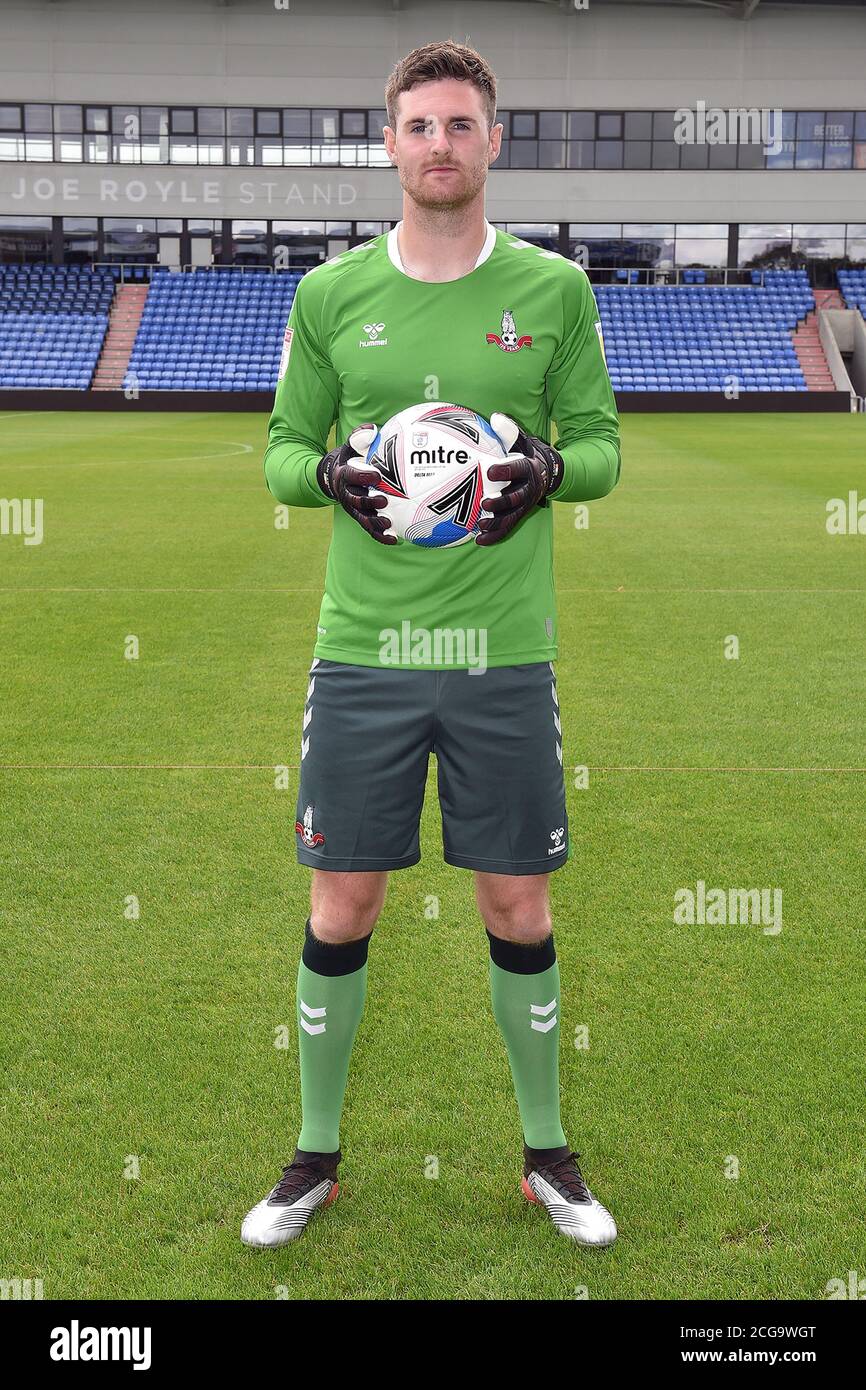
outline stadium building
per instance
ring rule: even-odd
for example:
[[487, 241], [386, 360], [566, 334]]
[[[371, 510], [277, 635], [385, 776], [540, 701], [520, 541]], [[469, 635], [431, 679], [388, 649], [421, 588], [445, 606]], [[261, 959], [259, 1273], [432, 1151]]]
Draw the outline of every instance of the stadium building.
[[866, 388], [866, 88], [866, 8], [862, 0], [817, 4], [802, 0], [589, 0], [221, 0], [157, 0], [119, 8], [112, 0], [11, 1], [0, 8], [0, 384], [6, 404], [184, 409], [206, 390], [209, 407], [266, 408], [273, 395], [283, 330], [297, 283], [306, 271], [396, 224], [401, 188], [382, 146], [384, 82], [396, 58], [420, 43], [449, 35], [477, 46], [497, 72], [504, 146], [488, 182], [488, 218], [500, 227], [582, 264], [596, 287], [611, 378], [621, 408], [862, 409]]

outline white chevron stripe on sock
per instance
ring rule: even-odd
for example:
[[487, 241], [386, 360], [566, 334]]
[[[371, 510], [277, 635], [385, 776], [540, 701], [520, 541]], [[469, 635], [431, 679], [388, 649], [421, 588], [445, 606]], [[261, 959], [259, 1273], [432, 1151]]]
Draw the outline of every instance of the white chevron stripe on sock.
[[323, 1034], [326, 1030], [326, 1023], [312, 1024], [307, 1022], [307, 1018], [320, 1018], [325, 1019], [327, 1010], [326, 1007], [318, 1008], [312, 1008], [306, 1004], [303, 1000], [300, 1000], [300, 1008], [301, 1012], [300, 1025], [308, 1034], [312, 1035]]

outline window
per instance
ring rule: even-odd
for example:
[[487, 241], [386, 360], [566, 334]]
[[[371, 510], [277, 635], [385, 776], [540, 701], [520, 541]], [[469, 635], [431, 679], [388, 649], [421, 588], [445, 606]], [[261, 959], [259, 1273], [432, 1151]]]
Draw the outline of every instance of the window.
[[196, 114], [193, 109], [170, 109], [170, 134], [175, 135], [195, 135], [195, 120]]
[[622, 134], [623, 119], [621, 114], [607, 113], [599, 113], [598, 120], [598, 138], [621, 140]]
[[512, 139], [524, 138], [533, 139], [537, 138], [537, 116], [535, 112], [512, 112], [511, 121], [511, 135]]
[[22, 113], [22, 108], [19, 106], [0, 105], [0, 131], [17, 131], [21, 130], [23, 126]]
[[98, 227], [96, 217], [83, 218], [62, 218], [63, 261], [67, 264], [88, 264], [99, 259], [98, 240]]
[[281, 119], [280, 112], [275, 110], [269, 111], [258, 110], [255, 114], [255, 127], [257, 136], [278, 136], [281, 132]]
[[367, 119], [365, 111], [349, 111], [343, 110], [340, 114], [340, 128], [342, 137], [359, 138], [366, 138], [367, 130], [366, 131]]
[[51, 260], [52, 226], [50, 217], [25, 217], [16, 215], [0, 216], [0, 262], [13, 263], [45, 263]]

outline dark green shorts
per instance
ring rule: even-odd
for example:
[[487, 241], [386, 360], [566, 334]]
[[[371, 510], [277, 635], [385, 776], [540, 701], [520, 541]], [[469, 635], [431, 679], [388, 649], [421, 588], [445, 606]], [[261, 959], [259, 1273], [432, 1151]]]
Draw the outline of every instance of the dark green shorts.
[[563, 866], [569, 855], [560, 716], [553, 663], [545, 662], [490, 668], [478, 675], [466, 670], [401, 670], [314, 659], [303, 714], [299, 792], [296, 817], [297, 859], [301, 864], [332, 871], [381, 871], [408, 867], [420, 862], [419, 827], [431, 752], [436, 755], [445, 862], [486, 872], [520, 875], [546, 873]]

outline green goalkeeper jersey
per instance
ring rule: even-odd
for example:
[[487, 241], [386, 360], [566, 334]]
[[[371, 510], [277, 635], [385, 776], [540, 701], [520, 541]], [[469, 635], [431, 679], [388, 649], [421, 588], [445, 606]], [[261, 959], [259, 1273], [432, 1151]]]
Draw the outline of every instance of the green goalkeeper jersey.
[[551, 500], [574, 503], [607, 495], [621, 473], [618, 416], [605, 362], [601, 326], [591, 285], [583, 269], [560, 255], [540, 249], [488, 224], [487, 240], [474, 269], [457, 280], [436, 284], [411, 278], [401, 267], [395, 229], [318, 266], [299, 282], [286, 332], [264, 466], [268, 488], [279, 501], [297, 507], [331, 506], [335, 515], [313, 656], [353, 664], [425, 669], [507, 665], [554, 660], [559, 652], [553, 569], [553, 507], [535, 507], [502, 542], [482, 547], [472, 541], [450, 548], [380, 544], [319, 488], [315, 472], [334, 421], [339, 444], [361, 423], [383, 424], [397, 411], [428, 400], [463, 404], [488, 419], [495, 410], [513, 417], [525, 432], [550, 441], [554, 421], [565, 473]]

